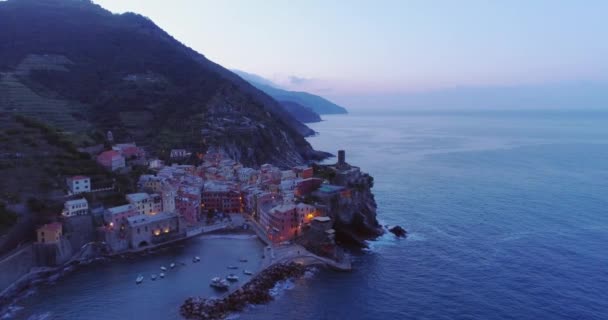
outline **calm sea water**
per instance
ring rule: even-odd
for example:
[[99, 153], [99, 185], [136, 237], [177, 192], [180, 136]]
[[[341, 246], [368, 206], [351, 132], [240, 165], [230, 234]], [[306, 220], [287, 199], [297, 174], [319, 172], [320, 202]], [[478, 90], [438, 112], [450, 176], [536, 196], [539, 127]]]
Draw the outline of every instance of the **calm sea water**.
[[[309, 140], [318, 149], [332, 151], [342, 148], [347, 149], [347, 160], [374, 175], [379, 217], [382, 224], [402, 224], [410, 233], [409, 238], [398, 240], [389, 234], [372, 243], [369, 250], [354, 254], [354, 272], [343, 273], [321, 270], [314, 276], [283, 285], [276, 300], [268, 305], [253, 307], [238, 316], [242, 319], [601, 319], [608, 319], [608, 113], [417, 113], [403, 114], [328, 116], [325, 121], [311, 126], [321, 134]], [[47, 315], [49, 319], [177, 319], [177, 307], [188, 294], [206, 294], [208, 277], [222, 271], [226, 262], [213, 262], [184, 273], [175, 284], [170, 278], [140, 287], [132, 285], [135, 275], [145, 269], [154, 270], [172, 257], [160, 255], [143, 260], [85, 270], [41, 290], [21, 304], [25, 308], [20, 317]], [[233, 243], [217, 240], [220, 244], [200, 242], [177, 253], [178, 257], [189, 257], [195, 252], [207, 252], [213, 257], [230, 260], [251, 251], [262, 250], [256, 242]]]
[[309, 141], [320, 150], [347, 149], [347, 161], [360, 166], [375, 177], [375, 191], [379, 217], [383, 224], [401, 224], [411, 233], [406, 240], [398, 240], [389, 234], [372, 243], [370, 250], [355, 256], [355, 271], [351, 273], [320, 272], [313, 278], [300, 281], [270, 305], [257, 307], [242, 315], [242, 319], [574, 319], [608, 319], [608, 113], [556, 113], [528, 112], [524, 113], [417, 113], [405, 114], [329, 116], [311, 127], [321, 133]]

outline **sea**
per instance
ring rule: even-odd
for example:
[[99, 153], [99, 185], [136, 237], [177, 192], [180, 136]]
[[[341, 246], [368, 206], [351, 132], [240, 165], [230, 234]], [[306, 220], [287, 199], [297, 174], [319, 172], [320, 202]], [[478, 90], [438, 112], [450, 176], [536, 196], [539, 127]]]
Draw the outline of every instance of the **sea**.
[[[276, 319], [608, 319], [608, 111], [538, 111], [372, 111], [322, 117], [324, 121], [309, 125], [319, 134], [308, 139], [316, 149], [334, 152], [344, 148], [347, 162], [360, 167], [375, 178], [374, 192], [378, 206], [378, 218], [382, 225], [402, 225], [408, 232], [407, 238], [399, 239], [389, 233], [369, 243], [369, 248], [351, 252], [354, 271], [342, 272], [319, 269], [303, 278], [279, 284], [273, 291], [276, 300], [266, 305], [252, 306], [232, 318], [257, 320]], [[162, 263], [149, 257], [153, 261], [145, 265], [128, 263], [87, 269], [38, 290], [17, 305], [22, 309], [13, 317], [27, 319], [178, 319], [173, 304], [192, 291], [192, 285], [186, 290], [170, 283], [171, 279], [135, 289], [131, 283], [140, 268]], [[199, 285], [207, 280], [210, 272], [188, 273], [191, 283]], [[247, 242], [236, 247], [254, 250], [258, 244]], [[158, 305], [171, 310], [160, 312]], [[112, 277], [101, 277], [108, 272]]]

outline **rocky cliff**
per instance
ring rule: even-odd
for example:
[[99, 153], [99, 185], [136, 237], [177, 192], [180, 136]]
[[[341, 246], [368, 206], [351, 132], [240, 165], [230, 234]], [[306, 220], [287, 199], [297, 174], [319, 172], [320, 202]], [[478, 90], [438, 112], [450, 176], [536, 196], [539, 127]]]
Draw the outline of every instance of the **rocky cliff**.
[[377, 206], [372, 192], [373, 184], [373, 178], [368, 174], [363, 172], [357, 167], [346, 164], [342, 165], [337, 164], [332, 166], [316, 165], [314, 167], [316, 176], [321, 177], [327, 180], [331, 186], [339, 186], [344, 188], [339, 191], [331, 194], [325, 197], [320, 197], [316, 200], [321, 200], [328, 208], [328, 213], [334, 222], [334, 228], [336, 231], [336, 240], [343, 245], [365, 246], [365, 240], [371, 239], [375, 238], [383, 233], [383, 229], [378, 222], [376, 210]]

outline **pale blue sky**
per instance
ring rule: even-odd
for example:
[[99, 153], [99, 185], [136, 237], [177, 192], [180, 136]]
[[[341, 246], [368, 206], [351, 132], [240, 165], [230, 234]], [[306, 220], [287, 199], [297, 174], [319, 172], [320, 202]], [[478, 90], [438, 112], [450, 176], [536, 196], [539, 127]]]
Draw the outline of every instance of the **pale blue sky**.
[[[149, 17], [161, 27], [184, 43], [224, 66], [261, 75], [292, 89], [308, 90], [344, 101], [360, 96], [371, 97], [382, 95], [397, 96], [417, 92], [459, 87], [475, 87], [549, 85], [571, 82], [608, 82], [608, 1], [595, 0], [579, 1], [540, 0], [530, 1], [444, 1], [422, 0], [418, 1], [300, 0], [283, 1], [273, 0], [232, 0], [214, 1], [192, 0], [93, 0], [113, 12], [133, 11]], [[301, 81], [289, 81], [293, 75]]]

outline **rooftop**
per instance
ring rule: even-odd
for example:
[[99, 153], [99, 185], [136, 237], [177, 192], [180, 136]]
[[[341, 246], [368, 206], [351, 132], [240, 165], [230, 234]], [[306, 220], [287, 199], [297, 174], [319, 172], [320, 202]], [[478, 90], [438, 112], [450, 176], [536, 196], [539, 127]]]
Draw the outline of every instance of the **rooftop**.
[[58, 222], [54, 222], [52, 223], [46, 224], [40, 227], [39, 230], [52, 231], [57, 231], [62, 229], [62, 224]]
[[328, 222], [329, 222], [332, 220], [328, 217], [316, 217], [312, 220], [323, 223]]
[[129, 225], [134, 226], [142, 225], [146, 224], [160, 221], [170, 219], [177, 217], [176, 215], [172, 213], [162, 212], [155, 215], [139, 215], [127, 218]]
[[127, 194], [126, 197], [129, 202], [137, 202], [150, 198], [150, 195], [146, 193], [134, 193], [130, 194]]
[[341, 191], [345, 189], [345, 187], [341, 186], [326, 184], [324, 185], [323, 185], [317, 190], [324, 193], [335, 193]]
[[123, 213], [134, 209], [132, 205], [131, 204], [127, 204], [125, 205], [113, 207], [107, 209], [108, 212], [113, 215]]
[[90, 179], [89, 177], [80, 175], [76, 175], [78, 176], [73, 176], [67, 179], [73, 180], [77, 180]]
[[84, 198], [81, 199], [69, 200], [65, 202], [65, 205], [72, 205], [83, 204], [88, 204], [88, 201]]

